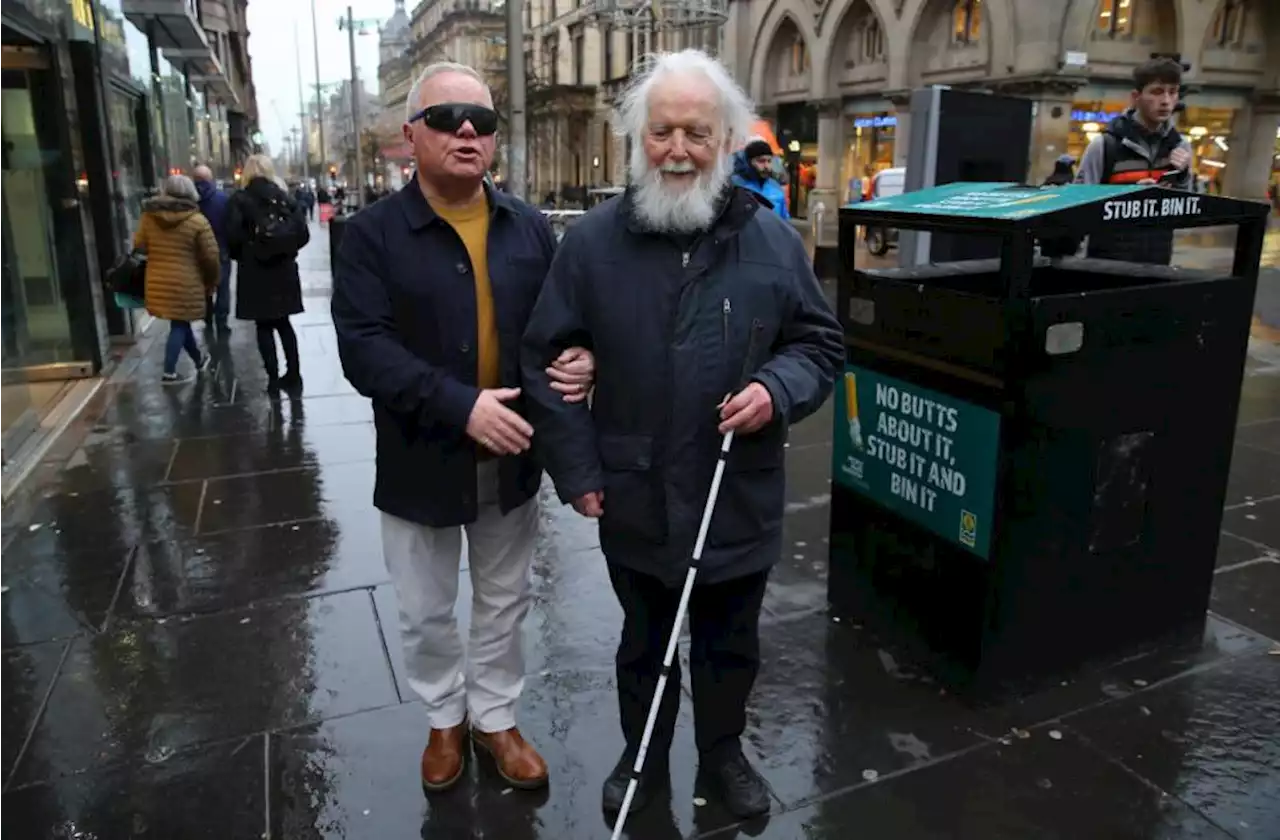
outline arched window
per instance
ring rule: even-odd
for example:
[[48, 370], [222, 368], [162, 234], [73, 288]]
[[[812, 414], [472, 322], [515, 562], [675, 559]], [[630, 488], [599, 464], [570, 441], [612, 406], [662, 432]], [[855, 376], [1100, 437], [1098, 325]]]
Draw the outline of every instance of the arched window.
[[952, 35], [952, 42], [958, 44], [973, 44], [979, 41], [981, 34], [982, 0], [955, 0], [953, 8]]
[[797, 31], [793, 37], [789, 53], [790, 67], [790, 74], [796, 76], [804, 74], [809, 68], [809, 57], [803, 35]]
[[1215, 15], [1210, 30], [1213, 45], [1221, 47], [1240, 47], [1243, 43], [1247, 3], [1246, 0], [1224, 0]]
[[1101, 0], [1099, 7], [1097, 19], [1097, 30], [1099, 35], [1115, 39], [1130, 38], [1133, 33], [1133, 11], [1136, 4], [1135, 0]]
[[877, 17], [873, 15], [864, 25], [862, 41], [862, 59], [871, 62], [881, 60], [884, 53], [884, 34]]

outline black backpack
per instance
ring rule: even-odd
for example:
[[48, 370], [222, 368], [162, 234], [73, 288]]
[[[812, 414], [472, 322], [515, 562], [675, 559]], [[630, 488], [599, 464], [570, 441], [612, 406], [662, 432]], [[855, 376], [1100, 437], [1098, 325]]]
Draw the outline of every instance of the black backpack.
[[264, 262], [295, 257], [310, 237], [304, 222], [300, 223], [296, 207], [283, 194], [276, 194], [264, 200], [252, 200], [253, 213], [250, 219], [251, 231], [249, 249], [253, 257]]

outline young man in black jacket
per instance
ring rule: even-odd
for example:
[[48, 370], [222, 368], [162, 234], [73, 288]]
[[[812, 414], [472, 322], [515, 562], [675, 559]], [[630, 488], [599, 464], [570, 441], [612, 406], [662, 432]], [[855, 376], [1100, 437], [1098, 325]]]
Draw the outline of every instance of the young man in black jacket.
[[[1091, 141], [1082, 157], [1076, 176], [1076, 183], [1107, 184], [1159, 185], [1190, 191], [1194, 182], [1191, 147], [1174, 126], [1172, 119], [1179, 97], [1182, 69], [1176, 61], [1168, 58], [1151, 59], [1138, 66], [1133, 73], [1132, 107], [1109, 123], [1105, 130]], [[1172, 258], [1173, 234], [1171, 230], [1145, 230], [1120, 233], [1098, 232], [1090, 235], [1087, 254], [1091, 257], [1142, 263], [1169, 264]]]

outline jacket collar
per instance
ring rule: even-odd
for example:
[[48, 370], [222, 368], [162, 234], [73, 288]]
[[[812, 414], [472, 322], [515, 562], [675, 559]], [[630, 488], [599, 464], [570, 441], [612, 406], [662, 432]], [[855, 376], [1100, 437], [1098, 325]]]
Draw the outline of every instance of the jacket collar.
[[[408, 183], [398, 192], [397, 197], [410, 228], [416, 231], [438, 222], [440, 218], [423, 195], [415, 173]], [[485, 193], [491, 220], [499, 213], [511, 213], [515, 211], [514, 200], [507, 194], [494, 188], [486, 180], [482, 185]]]

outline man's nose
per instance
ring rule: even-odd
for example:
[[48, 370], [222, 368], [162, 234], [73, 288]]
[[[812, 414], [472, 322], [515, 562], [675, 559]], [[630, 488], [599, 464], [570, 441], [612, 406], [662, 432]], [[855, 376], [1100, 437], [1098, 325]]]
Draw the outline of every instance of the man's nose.
[[472, 138], [479, 136], [470, 120], [465, 120], [459, 127], [456, 133], [458, 137]]
[[670, 148], [668, 156], [676, 160], [682, 160], [688, 157], [687, 141], [682, 131], [677, 130], [672, 134], [670, 142]]

